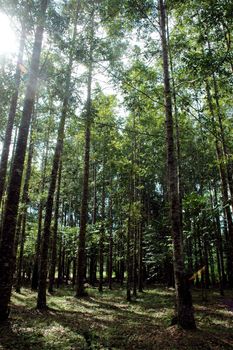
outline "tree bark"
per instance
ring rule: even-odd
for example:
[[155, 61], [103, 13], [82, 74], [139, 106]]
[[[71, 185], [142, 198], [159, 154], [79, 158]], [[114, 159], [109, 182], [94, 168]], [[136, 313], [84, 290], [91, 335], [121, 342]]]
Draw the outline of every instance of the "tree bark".
[[112, 282], [113, 264], [113, 227], [112, 208], [112, 178], [111, 181], [110, 197], [109, 202], [109, 264], [108, 269], [109, 267], [108, 278], [109, 288], [111, 291], [112, 287]]
[[[130, 214], [131, 216], [130, 212], [128, 216], [127, 229], [127, 240], [126, 255], [127, 273], [126, 292], [126, 299], [127, 301], [131, 301], [131, 286], [132, 272], [131, 253], [131, 219]], [[131, 211], [131, 202], [130, 204], [129, 211]]]
[[139, 292], [143, 292], [143, 226], [142, 221], [139, 222], [138, 233], [138, 290]]
[[216, 129], [215, 122], [216, 117], [215, 116], [214, 107], [212, 102], [212, 98], [208, 81], [206, 81], [206, 90], [208, 103], [210, 111], [212, 118], [212, 123], [215, 134], [215, 143], [217, 158], [219, 165], [219, 171], [221, 180], [222, 198], [224, 210], [227, 221], [227, 246], [226, 250], [227, 260], [227, 272], [229, 285], [233, 287], [233, 263], [232, 259], [233, 249], [233, 223], [230, 206], [230, 203], [228, 195], [228, 184], [227, 173], [224, 164], [224, 152], [222, 148], [222, 145], [218, 138], [219, 135]]
[[104, 253], [104, 243], [105, 219], [105, 173], [105, 153], [103, 156], [103, 164], [102, 183], [102, 187], [101, 214], [101, 227], [100, 231], [99, 248], [99, 292], [102, 292], [103, 290], [103, 273]]
[[46, 301], [46, 289], [47, 275], [48, 255], [50, 235], [50, 230], [52, 218], [53, 202], [57, 179], [58, 170], [63, 148], [65, 122], [68, 110], [69, 103], [70, 89], [71, 76], [74, 56], [74, 46], [76, 38], [77, 28], [77, 24], [78, 14], [80, 5], [78, 1], [77, 4], [73, 33], [71, 44], [69, 60], [66, 77], [65, 92], [65, 96], [63, 102], [61, 117], [59, 125], [57, 140], [56, 145], [51, 174], [51, 178], [45, 209], [44, 229], [43, 229], [41, 249], [40, 263], [39, 274], [39, 281], [37, 303], [37, 308], [42, 310], [47, 308]]
[[48, 0], [41, 0], [41, 5], [39, 22], [36, 30], [29, 76], [25, 97], [22, 116], [14, 159], [8, 188], [5, 208], [5, 212], [3, 220], [2, 236], [0, 250], [0, 320], [3, 321], [7, 319], [9, 314], [9, 310], [8, 306], [10, 299], [12, 287], [15, 259], [15, 254], [14, 244], [16, 224], [20, 194], [20, 189], [24, 164], [28, 135], [36, 91], [38, 74], [44, 27], [46, 9], [47, 9]]
[[0, 206], [1, 208], [2, 198], [4, 193], [5, 187], [6, 178], [8, 161], [10, 147], [13, 127], [15, 118], [18, 98], [21, 79], [21, 75], [20, 64], [22, 64], [25, 43], [26, 31], [23, 25], [22, 29], [19, 49], [17, 61], [17, 64], [15, 76], [15, 85], [13, 94], [11, 100], [10, 107], [7, 124], [3, 145], [0, 166]]
[[[35, 257], [33, 265], [32, 277], [31, 288], [33, 290], [37, 290], [38, 286], [39, 270], [39, 260], [40, 254], [41, 236], [42, 224], [43, 214], [44, 200], [40, 199], [38, 211], [38, 223], [37, 236], [35, 248]], [[45, 144], [45, 155], [43, 156], [43, 160], [41, 168], [42, 176], [40, 186], [40, 192], [42, 196], [44, 194], [46, 175], [47, 164], [48, 158], [49, 142], [50, 128], [50, 124], [49, 126], [47, 136]]]
[[61, 177], [62, 169], [62, 161], [60, 161], [59, 167], [59, 171], [57, 185], [57, 189], [55, 203], [54, 223], [53, 229], [52, 248], [51, 264], [50, 268], [49, 279], [49, 285], [48, 289], [49, 293], [53, 293], [54, 282], [57, 258], [57, 238], [58, 224], [59, 214], [60, 194]]
[[189, 283], [185, 275], [184, 268], [184, 261], [183, 256], [181, 220], [180, 205], [180, 201], [178, 189], [177, 166], [176, 161], [173, 131], [172, 97], [171, 93], [170, 82], [168, 56], [168, 47], [166, 33], [166, 13], [164, 0], [159, 0], [160, 19], [160, 23], [162, 47], [164, 82], [164, 91], [165, 103], [166, 121], [167, 147], [168, 184], [170, 208], [171, 224], [173, 243], [173, 258], [175, 282], [176, 294], [176, 312], [177, 322], [183, 329], [192, 329], [196, 328], [193, 311], [191, 294], [189, 288]]
[[30, 145], [29, 143], [28, 155], [27, 166], [26, 170], [25, 179], [21, 204], [22, 202], [22, 213], [20, 213], [20, 216], [22, 216], [22, 226], [20, 244], [20, 251], [17, 272], [16, 293], [20, 293], [22, 281], [21, 277], [22, 275], [23, 257], [24, 251], [24, 247], [26, 231], [27, 212], [29, 201], [29, 187], [31, 175], [32, 161], [33, 157], [34, 145], [34, 139], [33, 141], [34, 133], [34, 129], [32, 126], [31, 130]]
[[92, 85], [93, 47], [94, 25], [94, 13], [93, 11], [91, 20], [90, 47], [89, 67], [88, 78], [87, 94], [86, 113], [86, 121], [85, 138], [84, 161], [83, 179], [82, 198], [81, 206], [80, 223], [80, 228], [78, 245], [77, 268], [77, 280], [76, 297], [81, 297], [86, 295], [84, 284], [86, 265], [85, 247], [86, 245], [86, 232], [88, 209], [88, 203], [89, 181], [89, 170], [90, 148], [91, 126], [92, 108], [91, 97]]

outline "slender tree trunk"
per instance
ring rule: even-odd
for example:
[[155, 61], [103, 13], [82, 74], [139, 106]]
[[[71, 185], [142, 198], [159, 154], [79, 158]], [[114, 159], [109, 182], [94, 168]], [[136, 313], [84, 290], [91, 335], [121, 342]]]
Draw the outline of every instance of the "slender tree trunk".
[[210, 111], [212, 118], [212, 122], [213, 128], [215, 132], [215, 140], [216, 152], [219, 165], [219, 171], [221, 180], [222, 188], [222, 197], [223, 205], [227, 221], [227, 246], [226, 250], [227, 258], [227, 267], [228, 281], [230, 286], [233, 286], [233, 263], [232, 259], [233, 249], [233, 223], [230, 206], [229, 205], [228, 188], [228, 184], [227, 175], [225, 167], [223, 163], [224, 157], [222, 145], [218, 138], [219, 134], [217, 132], [215, 125], [215, 114], [209, 85], [207, 80], [206, 85], [206, 90], [208, 103]]
[[[227, 180], [230, 192], [230, 199], [232, 208], [233, 210], [233, 186], [232, 161], [229, 153], [225, 136], [223, 120], [223, 117], [220, 105], [220, 101], [219, 92], [216, 75], [214, 72], [212, 75], [214, 93], [214, 97], [216, 108], [216, 116], [217, 114], [219, 132], [218, 134], [220, 137], [222, 144], [224, 163], [225, 171], [227, 176]], [[211, 43], [210, 42], [208, 38], [208, 32], [207, 34], [207, 42], [210, 55], [212, 55]], [[209, 89], [209, 95], [210, 93], [210, 89], [208, 85], [206, 89]], [[212, 118], [215, 119], [214, 117]]]
[[223, 117], [221, 111], [219, 98], [219, 94], [216, 77], [213, 73], [213, 77], [214, 93], [215, 98], [217, 113], [219, 126], [223, 152], [224, 163], [226, 163], [226, 165], [224, 164], [227, 177], [228, 184], [230, 192], [230, 200], [232, 208], [233, 210], [233, 191], [232, 162], [231, 158], [229, 154], [227, 144], [226, 142], [224, 129], [223, 122]]
[[17, 220], [17, 224], [15, 238], [15, 253], [17, 257], [17, 255], [18, 247], [20, 239], [22, 224], [22, 218], [23, 220], [22, 214], [19, 214]]
[[[39, 272], [39, 260], [40, 254], [41, 236], [42, 224], [43, 214], [44, 200], [40, 199], [38, 211], [38, 221], [37, 236], [35, 248], [35, 256], [33, 264], [32, 274], [31, 289], [33, 290], [37, 290], [38, 286]], [[45, 142], [45, 152], [42, 158], [43, 160], [42, 164], [41, 169], [42, 176], [40, 186], [40, 192], [43, 196], [44, 193], [46, 176], [47, 163], [48, 159], [49, 142], [50, 130], [50, 124], [49, 126], [47, 136]]]
[[104, 220], [105, 220], [105, 176], [105, 154], [102, 156], [104, 157], [103, 164], [102, 184], [102, 190], [101, 217], [101, 227], [100, 231], [99, 248], [99, 292], [102, 292], [103, 290], [103, 278], [104, 250], [104, 240], [105, 224]]
[[[131, 219], [130, 215], [131, 215], [129, 212], [127, 227], [127, 239], [126, 256], [127, 272], [126, 293], [127, 291], [126, 297], [127, 301], [131, 301], [131, 286], [132, 272], [131, 253]], [[131, 202], [130, 205], [129, 211], [131, 211]]]
[[54, 282], [57, 258], [57, 235], [58, 227], [59, 211], [60, 191], [61, 180], [62, 166], [62, 162], [60, 159], [59, 170], [57, 188], [55, 203], [54, 223], [53, 229], [52, 248], [52, 253], [50, 270], [49, 277], [49, 287], [48, 289], [49, 293], [53, 293]]
[[26, 229], [26, 224], [27, 216], [25, 211], [22, 216], [22, 228], [20, 240], [20, 247], [18, 264], [17, 271], [17, 277], [16, 286], [15, 288], [17, 293], [20, 293], [22, 284], [22, 276], [23, 260], [24, 248]]
[[178, 186], [178, 190], [180, 205], [180, 213], [181, 217], [180, 221], [182, 226], [183, 221], [182, 214], [182, 198], [183, 200], [182, 188], [181, 167], [181, 158], [180, 139], [180, 135], [179, 118], [177, 104], [177, 95], [176, 93], [175, 82], [173, 64], [172, 54], [169, 43], [170, 41], [169, 37], [169, 33], [168, 20], [167, 21], [167, 34], [168, 50], [170, 67], [171, 75], [172, 91], [172, 95], [174, 107], [174, 111], [175, 131], [175, 140], [177, 159], [177, 172]]
[[102, 200], [101, 219], [102, 221], [101, 226], [99, 244], [99, 292], [102, 292], [103, 290], [103, 281], [104, 263], [104, 234], [105, 226], [103, 220], [104, 222], [105, 212], [105, 187], [103, 183], [102, 194]]
[[37, 308], [41, 310], [47, 308], [46, 301], [46, 289], [47, 275], [48, 255], [50, 235], [50, 230], [52, 218], [53, 204], [54, 195], [56, 186], [58, 170], [63, 148], [65, 122], [68, 110], [70, 91], [70, 85], [71, 77], [74, 55], [74, 47], [76, 38], [77, 28], [77, 23], [79, 8], [80, 6], [78, 1], [77, 6], [74, 24], [73, 34], [71, 44], [70, 54], [66, 77], [65, 96], [63, 102], [61, 117], [59, 125], [58, 133], [55, 151], [52, 168], [51, 177], [45, 210], [44, 228], [42, 237], [41, 252], [40, 262], [39, 277], [38, 295], [37, 302]]
[[34, 139], [33, 141], [34, 133], [34, 129], [32, 126], [31, 133], [30, 142], [28, 152], [27, 168], [26, 169], [25, 179], [22, 197], [22, 213], [18, 216], [22, 216], [22, 227], [20, 243], [20, 250], [18, 266], [17, 271], [16, 292], [20, 293], [21, 286], [22, 282], [21, 278], [22, 274], [23, 259], [26, 230], [27, 211], [29, 200], [29, 196], [28, 194], [29, 190], [29, 186], [31, 175], [32, 162], [34, 147]]
[[[141, 176], [139, 173], [139, 178], [138, 182], [139, 188], [139, 193], [140, 213], [140, 217], [138, 225], [138, 290], [140, 293], [143, 292], [143, 229], [144, 225], [143, 220], [143, 209], [142, 190], [141, 191], [142, 181]], [[141, 157], [141, 143], [139, 140], [139, 148], [138, 165], [140, 169]], [[140, 118], [139, 121], [140, 123]]]
[[133, 235], [133, 266], [132, 270], [133, 274], [132, 278], [133, 284], [133, 296], [136, 297], [137, 295], [137, 226], [134, 220]]
[[76, 267], [77, 269], [76, 260], [76, 256], [74, 256], [72, 260], [72, 284], [73, 288], [75, 286], [76, 278]]
[[33, 49], [32, 58], [28, 82], [25, 97], [22, 117], [19, 132], [16, 150], [13, 163], [8, 189], [3, 222], [2, 235], [0, 250], [0, 320], [3, 321], [7, 319], [9, 314], [9, 310], [8, 306], [11, 294], [15, 261], [15, 250], [14, 246], [16, 223], [20, 194], [20, 189], [24, 164], [28, 135], [32, 112], [35, 99], [36, 90], [42, 42], [44, 28], [45, 14], [47, 7], [48, 0], [41, 0], [41, 6], [39, 23], [36, 29], [35, 38]]
[[58, 263], [58, 273], [57, 284], [57, 288], [59, 288], [62, 283], [62, 259], [63, 241], [61, 236], [59, 242], [59, 246]]
[[210, 270], [211, 282], [212, 286], [215, 286], [216, 282], [215, 275], [215, 270], [214, 265], [213, 252], [211, 247], [209, 245], [209, 260]]
[[89, 170], [90, 148], [91, 126], [92, 109], [91, 96], [92, 85], [93, 47], [94, 23], [94, 13], [92, 13], [92, 19], [90, 39], [90, 49], [89, 66], [87, 94], [86, 113], [86, 120], [85, 139], [84, 162], [83, 178], [82, 199], [81, 207], [80, 224], [79, 240], [78, 245], [77, 268], [77, 280], [76, 297], [81, 297], [86, 295], [84, 284], [86, 265], [85, 247], [86, 243], [86, 232], [88, 209], [88, 203], [89, 181]]
[[205, 274], [205, 285], [206, 289], [209, 289], [210, 282], [209, 267], [210, 263], [209, 265], [209, 248], [207, 240], [207, 239], [204, 235], [203, 239], [204, 255]]
[[160, 23], [162, 46], [164, 81], [165, 108], [166, 114], [167, 149], [168, 179], [169, 196], [170, 206], [171, 223], [173, 243], [173, 249], [174, 269], [176, 293], [176, 307], [177, 321], [180, 326], [185, 329], [192, 329], [196, 328], [193, 312], [192, 299], [189, 287], [189, 283], [185, 275], [184, 266], [182, 240], [182, 230], [180, 208], [180, 199], [178, 189], [177, 167], [176, 162], [173, 131], [172, 98], [171, 95], [168, 56], [168, 49], [166, 33], [166, 16], [164, 0], [159, 0], [160, 18]]
[[69, 257], [66, 259], [66, 282], [65, 280], [66, 284], [67, 285], [68, 285], [70, 277], [70, 269], [71, 261]]
[[112, 282], [113, 264], [113, 227], [112, 208], [112, 178], [111, 181], [110, 197], [109, 204], [109, 267], [108, 265], [109, 270], [108, 275], [109, 288], [111, 291], [112, 287]]
[[[215, 217], [216, 223], [216, 227], [218, 236], [219, 248], [220, 264], [221, 268], [222, 278], [223, 287], [225, 287], [226, 283], [226, 278], [224, 262], [224, 261], [223, 242], [221, 228], [220, 220], [220, 216], [219, 212], [217, 212]], [[218, 205], [217, 192], [216, 188], [216, 184], [214, 184], [214, 200], [215, 206]], [[224, 221], [225, 223], [225, 220]]]
[[139, 292], [143, 292], [143, 226], [142, 221], [139, 222], [138, 233], [138, 270], [138, 290]]
[[214, 202], [213, 197], [211, 191], [211, 186], [210, 189], [210, 200], [212, 216], [214, 221], [214, 229], [216, 240], [217, 263], [217, 264], [219, 279], [219, 284], [220, 294], [224, 296], [224, 274], [225, 274], [224, 270], [223, 253], [222, 240], [220, 223], [219, 218], [219, 214], [214, 212]]
[[[94, 285], [96, 281], [96, 274], [97, 256], [96, 247], [94, 243], [91, 247], [90, 252], [89, 274], [89, 278], [90, 284], [94, 286]], [[96, 224], [97, 214], [97, 193], [96, 174], [96, 164], [94, 161], [93, 168], [93, 181], [94, 185], [93, 192], [93, 201], [92, 220], [92, 225], [94, 225]]]
[[15, 118], [18, 98], [21, 76], [20, 64], [22, 64], [24, 51], [25, 41], [26, 32], [24, 27], [22, 27], [21, 37], [17, 61], [17, 64], [15, 76], [15, 85], [13, 94], [11, 100], [10, 107], [7, 124], [3, 145], [0, 166], [0, 206], [1, 208], [2, 198], [4, 193], [7, 170], [8, 159], [11, 141], [12, 132]]
[[[133, 292], [133, 296], [136, 297], [137, 293], [137, 225], [137, 219], [133, 213], [132, 224], [132, 239], [133, 243], [132, 260], [132, 274]], [[137, 200], [136, 182], [137, 182], [136, 166], [137, 158], [137, 143], [135, 129], [136, 126], [135, 121], [135, 113], [133, 116], [133, 131], [134, 129], [133, 137], [132, 158], [132, 170], [133, 184], [132, 182], [133, 188], [132, 187], [133, 197], [133, 203], [135, 204]]]

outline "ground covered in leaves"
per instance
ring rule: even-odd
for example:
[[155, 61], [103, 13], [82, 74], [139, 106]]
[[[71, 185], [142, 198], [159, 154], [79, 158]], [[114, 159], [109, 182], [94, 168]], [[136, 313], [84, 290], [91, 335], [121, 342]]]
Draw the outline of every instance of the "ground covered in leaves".
[[52, 296], [48, 295], [48, 311], [41, 313], [35, 309], [36, 299], [36, 294], [28, 289], [23, 289], [21, 294], [13, 293], [10, 320], [0, 327], [0, 350], [10, 350], [58, 350], [99, 349], [103, 350], [126, 349], [158, 349], [163, 350], [190, 349], [201, 350], [214, 349], [233, 349], [233, 292], [227, 291], [224, 297], [220, 297], [218, 291], [208, 291], [208, 301], [202, 302], [201, 291], [194, 291], [194, 306], [198, 330], [190, 332], [184, 331], [175, 326], [170, 326], [170, 321], [173, 313], [174, 297], [174, 290], [156, 286], [138, 295], [137, 299], [131, 303], [125, 302], [125, 291], [117, 288], [112, 291], [106, 289], [101, 295], [96, 288], [88, 289], [88, 297], [81, 299], [74, 298], [74, 291], [69, 287], [60, 289]]

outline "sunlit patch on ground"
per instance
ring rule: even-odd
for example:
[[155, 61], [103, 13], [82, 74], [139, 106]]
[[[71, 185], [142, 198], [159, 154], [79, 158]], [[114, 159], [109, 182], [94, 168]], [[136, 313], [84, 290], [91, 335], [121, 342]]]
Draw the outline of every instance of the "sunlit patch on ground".
[[[148, 350], [158, 349], [162, 350], [195, 349], [233, 349], [233, 330], [232, 313], [224, 303], [224, 299], [220, 299], [218, 294], [213, 292], [209, 293], [207, 302], [201, 301], [201, 291], [194, 291], [194, 304], [198, 330], [193, 332], [184, 331], [176, 326], [169, 326], [173, 313], [174, 291], [166, 288], [156, 287], [139, 294], [137, 298], [131, 303], [125, 302], [125, 292], [120, 289], [110, 291], [106, 290], [100, 295], [96, 289], [88, 289], [88, 297], [81, 299], [74, 298], [74, 291], [70, 288], [63, 288], [52, 295], [48, 295], [48, 302], [49, 310], [45, 312], [40, 312], [35, 309], [36, 301], [36, 293], [24, 288], [21, 294], [14, 293], [12, 299], [12, 309], [10, 321], [4, 326], [0, 328], [0, 349], [5, 350], [31, 350], [53, 350], [98, 349], [107, 350], [122, 349], [126, 350], [137, 349]], [[229, 292], [225, 300], [230, 300], [231, 292]]]

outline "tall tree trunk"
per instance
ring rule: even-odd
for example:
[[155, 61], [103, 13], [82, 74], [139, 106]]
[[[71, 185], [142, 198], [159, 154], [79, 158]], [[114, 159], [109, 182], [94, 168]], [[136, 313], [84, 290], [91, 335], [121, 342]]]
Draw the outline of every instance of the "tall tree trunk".
[[177, 172], [178, 186], [178, 190], [180, 205], [180, 213], [181, 217], [180, 221], [182, 226], [183, 221], [182, 214], [182, 201], [183, 197], [181, 171], [181, 159], [180, 138], [180, 133], [179, 118], [177, 104], [177, 95], [176, 93], [175, 82], [173, 64], [172, 54], [170, 46], [169, 32], [168, 19], [167, 20], [167, 35], [168, 51], [170, 67], [171, 75], [172, 91], [172, 95], [174, 107], [174, 111], [175, 131], [175, 140], [177, 159]]
[[63, 241], [62, 237], [60, 237], [59, 242], [59, 246], [58, 263], [58, 273], [57, 284], [57, 288], [59, 288], [63, 281], [62, 276], [62, 257], [63, 245]]
[[105, 153], [103, 156], [103, 163], [102, 182], [102, 187], [101, 214], [101, 227], [100, 231], [99, 248], [99, 292], [102, 292], [103, 290], [103, 274], [104, 254], [104, 242], [105, 222], [105, 195], [106, 197], [105, 188]]
[[28, 152], [27, 168], [26, 169], [25, 179], [21, 204], [22, 202], [22, 213], [18, 216], [22, 216], [22, 226], [20, 242], [20, 250], [17, 271], [16, 292], [20, 293], [21, 286], [22, 282], [21, 278], [22, 274], [23, 259], [26, 228], [27, 212], [29, 200], [29, 186], [31, 175], [32, 162], [34, 147], [34, 129], [32, 126], [31, 133], [30, 142]]
[[113, 264], [113, 227], [112, 208], [112, 178], [111, 181], [110, 195], [109, 204], [109, 263], [108, 270], [109, 268], [108, 277], [109, 288], [111, 291], [112, 287], [112, 282]]
[[11, 141], [12, 132], [15, 118], [19, 91], [21, 76], [20, 63], [22, 65], [25, 42], [26, 31], [23, 25], [22, 29], [19, 49], [17, 61], [17, 64], [15, 76], [15, 85], [13, 94], [11, 100], [10, 107], [7, 124], [3, 145], [0, 166], [0, 206], [1, 208], [2, 198], [4, 193], [7, 170], [8, 159]]
[[[90, 253], [89, 272], [89, 280], [90, 284], [94, 286], [94, 285], [96, 281], [96, 276], [97, 258], [96, 245], [94, 244], [92, 244], [90, 248]], [[97, 214], [97, 193], [96, 174], [96, 164], [94, 161], [93, 166], [93, 181], [94, 185], [93, 192], [93, 201], [92, 220], [92, 225], [94, 225], [96, 224]]]
[[231, 157], [230, 157], [227, 145], [225, 135], [223, 123], [223, 118], [220, 106], [219, 95], [218, 87], [216, 77], [214, 73], [213, 76], [214, 96], [215, 98], [217, 114], [220, 132], [220, 136], [222, 144], [223, 153], [224, 159], [224, 164], [227, 177], [228, 184], [230, 192], [230, 200], [232, 208], [233, 210], [233, 191], [232, 162]]
[[224, 154], [221, 143], [219, 140], [219, 134], [217, 131], [215, 121], [215, 116], [214, 107], [212, 102], [212, 98], [208, 81], [206, 81], [206, 90], [208, 103], [210, 111], [212, 118], [212, 123], [214, 131], [215, 137], [215, 144], [217, 157], [219, 165], [219, 170], [221, 181], [222, 197], [223, 205], [227, 221], [227, 246], [226, 250], [227, 260], [227, 272], [229, 285], [233, 287], [233, 263], [232, 259], [233, 249], [233, 222], [229, 203], [228, 190], [228, 182], [226, 170], [224, 164]]
[[[89, 278], [90, 284], [94, 286], [94, 285], [96, 281], [97, 259], [97, 255], [96, 246], [97, 245], [93, 244], [90, 249], [90, 255], [89, 274]], [[93, 201], [92, 220], [92, 225], [94, 225], [96, 224], [97, 214], [97, 193], [96, 174], [96, 164], [94, 161], [93, 168], [93, 181], [94, 185], [93, 192]]]
[[[37, 236], [35, 248], [35, 256], [33, 266], [32, 274], [31, 289], [33, 290], [37, 290], [38, 286], [39, 270], [39, 260], [40, 254], [41, 236], [42, 224], [43, 214], [44, 200], [40, 199], [38, 211], [38, 221]], [[49, 124], [49, 126], [47, 136], [45, 144], [45, 153], [43, 157], [42, 158], [43, 160], [41, 168], [42, 176], [40, 186], [40, 192], [42, 196], [44, 193], [45, 187], [46, 173], [48, 157], [49, 144], [50, 126]]]
[[133, 296], [136, 297], [137, 295], [137, 227], [138, 229], [134, 219], [133, 232], [133, 260], [132, 273], [133, 291]]
[[[142, 179], [140, 173], [139, 175], [138, 181], [139, 189], [139, 193], [138, 193], [140, 208], [140, 217], [138, 225], [138, 290], [139, 292], [143, 292], [143, 229], [144, 225], [143, 220], [143, 208], [142, 191], [141, 186], [142, 188]], [[138, 162], [138, 166], [140, 170], [141, 160], [141, 142], [139, 139], [139, 143]], [[139, 123], [140, 121], [140, 116], [139, 118]]]
[[191, 294], [189, 288], [189, 283], [185, 275], [184, 268], [183, 250], [182, 243], [182, 230], [180, 208], [180, 199], [178, 189], [177, 169], [175, 152], [173, 130], [172, 98], [171, 94], [169, 70], [168, 55], [168, 47], [166, 33], [166, 13], [164, 0], [159, 0], [161, 37], [162, 43], [162, 52], [164, 80], [165, 109], [166, 113], [167, 150], [168, 181], [170, 208], [171, 224], [173, 243], [173, 249], [174, 269], [176, 293], [176, 314], [178, 324], [185, 329], [192, 329], [196, 328], [193, 311]]
[[88, 211], [88, 203], [89, 181], [89, 170], [90, 148], [91, 125], [92, 109], [91, 96], [92, 84], [93, 50], [94, 22], [94, 11], [91, 16], [91, 21], [90, 46], [89, 68], [88, 77], [87, 95], [86, 112], [86, 120], [85, 139], [84, 162], [83, 178], [82, 199], [81, 205], [80, 224], [80, 228], [78, 245], [77, 268], [77, 280], [76, 297], [81, 297], [86, 295], [84, 284], [86, 265], [85, 249], [86, 241], [86, 231]]
[[[221, 140], [223, 152], [224, 164], [221, 166], [224, 166], [227, 177], [227, 183], [229, 187], [230, 193], [230, 199], [232, 208], [233, 210], [233, 182], [232, 165], [232, 161], [229, 153], [225, 136], [223, 120], [223, 115], [221, 110], [220, 103], [219, 91], [217, 81], [216, 75], [213, 71], [212, 75], [213, 85], [214, 92], [213, 97], [215, 101], [216, 111], [217, 120], [214, 120], [214, 122], [218, 122], [218, 127], [219, 131], [218, 134]], [[206, 33], [207, 37], [207, 42], [210, 56], [211, 55], [212, 57], [212, 53], [211, 44], [208, 37], [208, 33]], [[210, 95], [210, 90], [209, 86], [206, 87], [209, 89], [209, 93]], [[217, 132], [217, 128], [215, 127], [215, 128]], [[214, 116], [213, 119], [215, 119]], [[208, 81], [207, 84], [208, 85]]]
[[138, 233], [138, 290], [139, 292], [143, 292], [143, 226], [142, 221], [139, 222]]
[[[215, 216], [216, 224], [216, 228], [218, 237], [217, 239], [219, 243], [218, 244], [219, 250], [220, 264], [221, 268], [222, 280], [223, 287], [225, 287], [226, 283], [226, 278], [224, 262], [223, 243], [221, 228], [220, 220], [220, 216], [219, 211], [218, 211]], [[214, 205], [216, 206], [218, 205], [217, 192], [216, 188], [216, 184], [214, 184]]]
[[[136, 297], [137, 293], [137, 225], [137, 219], [133, 213], [132, 224], [132, 237], [133, 245], [132, 250], [133, 248], [132, 255], [132, 272], [133, 292], [133, 296]], [[132, 187], [133, 197], [133, 203], [136, 204], [137, 198], [136, 184], [137, 180], [136, 168], [137, 156], [137, 143], [135, 129], [136, 126], [135, 121], [135, 113], [133, 116], [133, 126], [134, 134], [133, 132], [132, 153], [132, 170], [133, 184], [132, 182], [133, 188]]]
[[26, 226], [27, 216], [25, 211], [22, 215], [22, 227], [20, 240], [19, 255], [17, 270], [17, 277], [16, 284], [15, 288], [17, 293], [20, 293], [21, 291], [22, 279], [22, 275], [23, 261], [24, 247], [26, 231]]
[[78, 0], [75, 16], [73, 34], [71, 44], [70, 53], [66, 77], [65, 92], [65, 96], [63, 102], [61, 117], [59, 125], [57, 140], [56, 145], [51, 174], [51, 178], [49, 188], [45, 209], [44, 229], [43, 229], [41, 249], [40, 263], [39, 274], [39, 281], [37, 303], [37, 308], [41, 310], [47, 308], [46, 301], [46, 289], [47, 275], [48, 255], [50, 235], [50, 230], [52, 218], [53, 202], [57, 179], [58, 170], [63, 148], [65, 122], [68, 110], [70, 93], [70, 87], [71, 77], [74, 55], [74, 47], [76, 38], [77, 28], [77, 24], [79, 9], [80, 5]]
[[36, 30], [29, 76], [25, 97], [22, 116], [14, 159], [8, 188], [7, 192], [7, 196], [3, 221], [2, 236], [0, 250], [0, 320], [2, 321], [7, 319], [9, 314], [8, 304], [9, 304], [11, 294], [15, 261], [15, 254], [14, 244], [16, 224], [20, 194], [20, 189], [24, 164], [29, 129], [36, 91], [37, 81], [42, 43], [45, 18], [45, 14], [47, 7], [48, 0], [41, 0], [40, 16]]
[[49, 293], [53, 293], [54, 282], [55, 276], [56, 265], [57, 257], [57, 235], [58, 227], [59, 211], [60, 191], [61, 180], [62, 168], [62, 162], [60, 159], [59, 171], [57, 185], [57, 189], [55, 203], [54, 223], [53, 229], [52, 246], [52, 250], [51, 263], [49, 275], [49, 285], [48, 289]]
[[214, 210], [214, 206], [215, 206], [213, 197], [211, 191], [211, 185], [210, 188], [210, 200], [212, 217], [214, 222], [214, 229], [216, 245], [217, 259], [217, 264], [219, 279], [219, 284], [220, 294], [224, 296], [224, 269], [223, 254], [222, 239], [221, 232], [221, 228], [219, 218], [219, 213]]
[[126, 261], [127, 267], [126, 265], [127, 270], [127, 274], [126, 291], [126, 297], [127, 301], [131, 301], [131, 286], [132, 272], [131, 253], [131, 216], [130, 218], [131, 212], [131, 202], [130, 202], [128, 218], [127, 227], [127, 237], [126, 256]]

